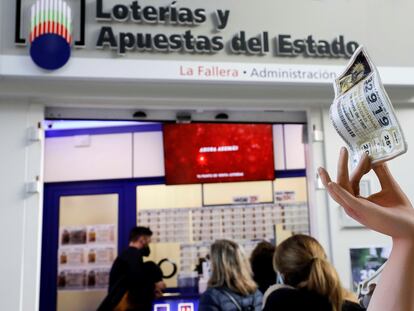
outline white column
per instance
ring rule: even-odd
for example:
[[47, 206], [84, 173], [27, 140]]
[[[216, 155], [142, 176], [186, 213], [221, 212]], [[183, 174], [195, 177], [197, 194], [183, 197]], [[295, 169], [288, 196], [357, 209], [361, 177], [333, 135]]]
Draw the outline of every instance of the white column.
[[40, 286], [40, 269], [42, 217], [42, 192], [30, 195], [25, 192], [25, 186], [27, 182], [35, 180], [37, 176], [42, 177], [43, 142], [27, 142], [27, 129], [43, 119], [43, 107], [26, 103], [0, 101], [0, 137], [2, 142], [0, 168], [0, 233], [0, 248], [2, 252], [0, 271], [2, 278], [0, 289], [3, 299], [0, 300], [0, 310], [33, 311], [38, 310]]

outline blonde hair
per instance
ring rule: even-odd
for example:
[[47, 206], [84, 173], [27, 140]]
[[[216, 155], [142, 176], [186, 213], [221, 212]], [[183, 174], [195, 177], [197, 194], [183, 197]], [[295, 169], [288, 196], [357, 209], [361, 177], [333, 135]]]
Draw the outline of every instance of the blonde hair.
[[257, 290], [257, 286], [252, 277], [252, 273], [249, 262], [241, 248], [235, 242], [227, 240], [216, 240], [211, 246], [210, 254], [212, 266], [212, 274], [208, 283], [208, 287], [227, 287], [232, 291], [244, 295], [248, 295], [253, 293]]
[[305, 288], [328, 298], [332, 306], [332, 311], [340, 311], [344, 300], [344, 291], [341, 285], [338, 274], [332, 265], [327, 261], [327, 257], [322, 247], [317, 240], [309, 236], [303, 235], [295, 235], [284, 241], [277, 248], [273, 260], [274, 269], [282, 274], [286, 284], [298, 288]]

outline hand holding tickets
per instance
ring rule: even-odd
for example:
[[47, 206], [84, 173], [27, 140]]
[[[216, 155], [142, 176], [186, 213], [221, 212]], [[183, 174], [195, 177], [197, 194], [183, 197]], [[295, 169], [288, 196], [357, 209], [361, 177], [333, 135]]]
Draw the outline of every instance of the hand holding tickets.
[[[337, 183], [332, 182], [330, 176], [323, 168], [319, 168], [319, 174], [331, 197], [344, 208], [348, 215], [352, 217], [369, 228], [388, 235], [394, 239], [394, 246], [389, 260], [385, 267], [381, 267], [379, 273], [380, 284], [375, 291], [375, 299], [371, 299], [372, 293], [366, 296], [370, 301], [369, 310], [391, 311], [404, 310], [412, 310], [414, 303], [411, 293], [403, 293], [407, 288], [411, 288], [414, 284], [414, 278], [412, 266], [412, 261], [414, 257], [414, 210], [409, 200], [391, 174], [386, 163], [378, 163], [373, 169], [381, 184], [381, 191], [363, 199], [359, 194], [359, 183], [362, 177], [371, 170], [371, 164], [368, 155], [364, 154], [358, 165], [350, 176], [348, 172], [348, 151], [343, 147], [340, 153], [338, 166]], [[392, 294], [388, 287], [392, 283], [396, 292], [394, 302], [388, 298]], [[378, 276], [367, 284], [376, 286], [378, 280]], [[394, 304], [397, 300], [402, 307], [395, 307]], [[363, 281], [360, 286], [365, 286]], [[382, 299], [388, 299], [385, 303]], [[394, 283], [397, 279], [398, 285]], [[408, 308], [405, 306], [413, 306]]]
[[[377, 70], [362, 47], [355, 52], [345, 71], [335, 82], [335, 98], [330, 110], [331, 119], [336, 130], [348, 145], [355, 168], [350, 176], [348, 170], [348, 152], [346, 148], [341, 149], [338, 165], [337, 183], [333, 182], [324, 168], [318, 170], [320, 176], [331, 197], [344, 208], [347, 214], [369, 228], [393, 237], [393, 247], [389, 258], [380, 276], [380, 280], [376, 287], [368, 307], [368, 311], [414, 311], [414, 296], [412, 292], [414, 285], [414, 270], [412, 265], [414, 257], [414, 210], [410, 202], [395, 180], [384, 162], [404, 153], [407, 151], [407, 145], [390, 101], [382, 85]], [[359, 185], [361, 178], [373, 168], [382, 186], [380, 191], [366, 198], [359, 196]]]
[[413, 267], [414, 253], [414, 210], [410, 202], [393, 177], [385, 163], [380, 163], [374, 166], [373, 169], [381, 184], [381, 191], [366, 198], [359, 196], [359, 183], [362, 177], [371, 170], [370, 158], [365, 154], [350, 176], [348, 172], [348, 151], [342, 147], [339, 159], [337, 183], [333, 182], [324, 168], [318, 170], [320, 176], [331, 197], [342, 206], [349, 215], [369, 228], [393, 237], [393, 247], [389, 258], [380, 276], [380, 280], [376, 287], [368, 308], [369, 311], [414, 311], [414, 296], [412, 292], [414, 285], [414, 271]]
[[381, 82], [379, 74], [376, 68], [363, 48], [359, 47], [354, 54], [345, 70], [334, 82], [335, 98], [330, 110], [330, 116], [333, 124], [338, 133], [347, 144], [350, 150], [353, 163], [355, 166], [363, 153], [367, 153], [371, 158], [373, 164], [383, 162], [391, 159], [406, 152], [407, 148], [403, 133], [396, 117], [390, 100]]
[[382, 163], [372, 167], [379, 180], [382, 188], [381, 191], [365, 198], [359, 196], [359, 183], [362, 177], [371, 170], [371, 164], [369, 158], [365, 153], [350, 177], [348, 171], [348, 152], [346, 148], [342, 148], [340, 154], [338, 166], [338, 175], [336, 183], [332, 182], [330, 176], [323, 167], [318, 170], [322, 181], [332, 198], [344, 208], [347, 214], [367, 227], [374, 230], [390, 236], [394, 238], [414, 238], [414, 211], [409, 200], [391, 174], [386, 164]]

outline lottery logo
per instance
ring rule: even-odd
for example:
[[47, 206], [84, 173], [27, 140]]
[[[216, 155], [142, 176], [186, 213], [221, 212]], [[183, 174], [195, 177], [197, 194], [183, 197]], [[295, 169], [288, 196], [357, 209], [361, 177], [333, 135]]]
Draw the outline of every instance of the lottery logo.
[[72, 26], [71, 9], [65, 1], [61, 0], [37, 0], [31, 7], [30, 49], [30, 55], [35, 64], [44, 69], [49, 70], [55, 70], [64, 66], [69, 59], [71, 54], [72, 32]]

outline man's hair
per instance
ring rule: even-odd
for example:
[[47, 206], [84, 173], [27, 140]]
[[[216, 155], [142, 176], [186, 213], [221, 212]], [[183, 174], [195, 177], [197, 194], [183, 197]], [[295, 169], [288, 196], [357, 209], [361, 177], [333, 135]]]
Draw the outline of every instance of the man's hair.
[[129, 242], [134, 242], [138, 240], [141, 236], [152, 236], [153, 232], [151, 231], [149, 227], [138, 226], [131, 229], [129, 236]]

